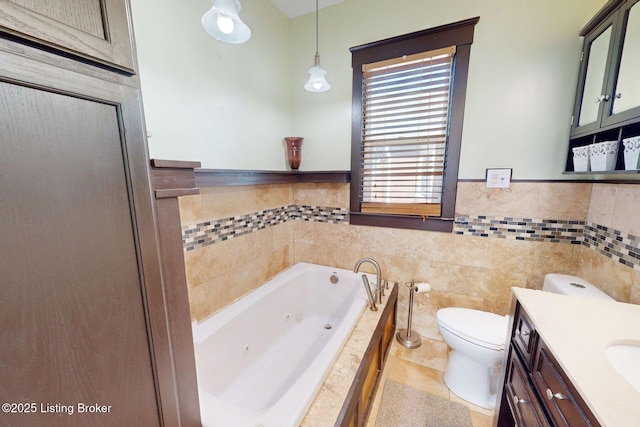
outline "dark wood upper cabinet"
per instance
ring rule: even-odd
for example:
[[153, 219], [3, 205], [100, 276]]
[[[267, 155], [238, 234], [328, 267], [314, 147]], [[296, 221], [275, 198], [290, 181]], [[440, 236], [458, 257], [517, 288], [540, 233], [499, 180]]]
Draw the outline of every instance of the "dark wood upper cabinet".
[[[584, 39], [578, 83], [571, 125], [571, 134], [566, 165], [566, 172], [575, 172], [576, 168], [573, 161], [573, 148], [585, 146], [605, 141], [618, 141], [618, 153], [615, 163], [614, 173], [625, 170], [623, 140], [640, 135], [640, 85], [637, 80], [640, 73], [640, 0], [611, 0], [585, 27], [580, 34]], [[631, 173], [638, 173], [637, 168]]]
[[131, 26], [128, 0], [0, 0], [0, 31], [31, 42], [131, 73], [135, 72]]
[[578, 89], [576, 99], [572, 131], [574, 135], [591, 132], [617, 124], [640, 118], [640, 87], [636, 79], [640, 71], [640, 6], [637, 0], [622, 1], [618, 8], [593, 28], [589, 27], [586, 33], [582, 33], [585, 37]]

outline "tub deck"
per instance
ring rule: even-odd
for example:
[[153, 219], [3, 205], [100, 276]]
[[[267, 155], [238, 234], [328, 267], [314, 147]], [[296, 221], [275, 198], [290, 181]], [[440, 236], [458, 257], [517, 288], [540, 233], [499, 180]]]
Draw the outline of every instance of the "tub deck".
[[378, 311], [373, 312], [367, 308], [362, 314], [342, 349], [339, 355], [316, 396], [301, 423], [301, 427], [314, 427], [335, 426], [357, 372], [378, 323], [389, 299], [388, 297], [383, 297], [382, 304], [378, 304]]

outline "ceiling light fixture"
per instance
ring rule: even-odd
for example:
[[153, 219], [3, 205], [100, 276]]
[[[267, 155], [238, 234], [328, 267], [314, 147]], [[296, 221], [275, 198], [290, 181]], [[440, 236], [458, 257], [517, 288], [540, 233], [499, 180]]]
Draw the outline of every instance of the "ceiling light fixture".
[[316, 0], [316, 50], [314, 62], [314, 66], [309, 69], [310, 78], [304, 87], [307, 91], [314, 92], [323, 92], [328, 90], [332, 87], [325, 79], [326, 72], [320, 65], [320, 58], [318, 48], [318, 0]]
[[212, 0], [212, 8], [203, 15], [201, 21], [203, 26], [208, 34], [216, 39], [224, 42], [237, 44], [247, 42], [251, 36], [251, 30], [240, 18], [238, 14], [241, 9], [240, 0]]

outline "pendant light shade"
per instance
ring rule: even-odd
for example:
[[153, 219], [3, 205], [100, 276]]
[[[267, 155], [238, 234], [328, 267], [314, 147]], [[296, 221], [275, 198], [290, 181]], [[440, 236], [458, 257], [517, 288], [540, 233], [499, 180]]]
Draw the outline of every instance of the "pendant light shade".
[[238, 44], [243, 43], [249, 40], [251, 36], [251, 30], [240, 18], [238, 14], [241, 9], [240, 0], [212, 0], [212, 8], [203, 15], [201, 22], [207, 33], [214, 38], [224, 42]]
[[320, 65], [320, 60], [319, 55], [317, 52], [315, 56], [314, 66], [309, 69], [310, 78], [304, 87], [307, 91], [314, 92], [323, 92], [328, 90], [332, 87], [325, 79], [326, 72]]
[[316, 0], [316, 50], [314, 62], [314, 66], [309, 69], [310, 78], [304, 87], [307, 91], [314, 92], [324, 92], [332, 88], [325, 78], [326, 72], [320, 65], [320, 58], [318, 50], [318, 0]]

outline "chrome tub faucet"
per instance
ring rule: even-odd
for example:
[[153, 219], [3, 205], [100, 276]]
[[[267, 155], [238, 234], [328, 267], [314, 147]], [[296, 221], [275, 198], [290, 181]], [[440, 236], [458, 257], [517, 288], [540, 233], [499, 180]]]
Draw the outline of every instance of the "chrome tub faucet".
[[363, 283], [366, 289], [369, 300], [371, 311], [377, 311], [376, 303], [381, 305], [382, 289], [382, 285], [381, 270], [379, 264], [375, 260], [371, 258], [366, 257], [359, 260], [356, 264], [354, 268], [354, 273], [358, 273], [358, 271], [361, 265], [366, 262], [370, 263], [374, 266], [376, 273], [376, 289], [375, 300], [374, 298], [366, 275], [363, 275]]

